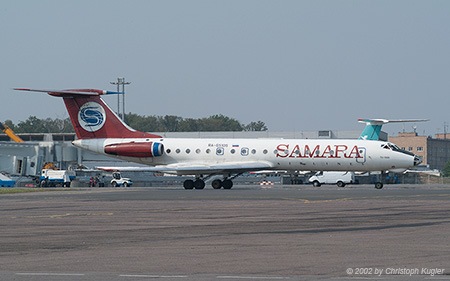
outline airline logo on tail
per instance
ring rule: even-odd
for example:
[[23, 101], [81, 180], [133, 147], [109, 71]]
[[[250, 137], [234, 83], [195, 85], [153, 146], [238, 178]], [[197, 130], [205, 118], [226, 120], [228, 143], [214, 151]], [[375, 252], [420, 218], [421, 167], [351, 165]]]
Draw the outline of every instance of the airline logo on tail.
[[106, 114], [104, 108], [99, 104], [95, 102], [87, 102], [82, 106], [81, 106], [78, 112], [78, 121], [81, 127], [86, 131], [93, 132], [97, 131], [102, 128], [106, 121]]

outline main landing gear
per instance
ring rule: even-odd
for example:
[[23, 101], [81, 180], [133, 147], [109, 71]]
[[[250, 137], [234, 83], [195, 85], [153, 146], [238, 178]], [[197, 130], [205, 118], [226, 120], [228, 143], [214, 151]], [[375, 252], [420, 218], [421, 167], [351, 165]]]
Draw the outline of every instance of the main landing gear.
[[[195, 180], [196, 181], [189, 179], [184, 181], [183, 185], [185, 189], [189, 190], [196, 189], [204, 189], [205, 185], [205, 181], [199, 178]], [[231, 179], [229, 179], [225, 178], [224, 180], [216, 179], [211, 182], [213, 189], [221, 189], [222, 187], [225, 189], [230, 189], [233, 187], [233, 183]]]
[[225, 189], [231, 189], [233, 185], [233, 182], [229, 179], [224, 179], [223, 181], [219, 179], [215, 179], [217, 180], [213, 180], [211, 184], [214, 189], [220, 189], [222, 186]]
[[195, 188], [196, 189], [204, 189], [205, 185], [205, 182], [201, 179], [191, 180], [189, 179], [184, 181], [183, 185], [185, 189], [190, 190]]

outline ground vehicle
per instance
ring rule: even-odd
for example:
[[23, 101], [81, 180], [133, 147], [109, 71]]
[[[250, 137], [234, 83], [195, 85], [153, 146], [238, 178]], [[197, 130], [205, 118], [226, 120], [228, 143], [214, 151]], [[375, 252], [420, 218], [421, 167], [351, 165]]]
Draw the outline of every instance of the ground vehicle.
[[112, 175], [113, 179], [111, 181], [112, 186], [114, 187], [123, 186], [125, 187], [130, 186], [133, 184], [130, 178], [124, 178], [122, 177], [120, 172], [114, 172]]
[[15, 181], [13, 180], [8, 176], [2, 172], [0, 172], [0, 186], [3, 187], [13, 187], [15, 185]]
[[355, 182], [354, 172], [335, 172], [332, 171], [328, 172], [318, 172], [307, 180], [314, 185], [316, 187], [322, 186], [320, 185], [322, 184], [337, 184], [338, 187], [344, 187], [346, 184]]
[[40, 187], [55, 187], [56, 185], [60, 185], [66, 187], [70, 187], [70, 185], [71, 181], [75, 179], [76, 177], [75, 171], [63, 170], [43, 169], [40, 177], [39, 182]]
[[14, 133], [7, 125], [0, 123], [0, 130], [7, 134], [13, 141], [20, 143], [24, 142], [21, 138]]

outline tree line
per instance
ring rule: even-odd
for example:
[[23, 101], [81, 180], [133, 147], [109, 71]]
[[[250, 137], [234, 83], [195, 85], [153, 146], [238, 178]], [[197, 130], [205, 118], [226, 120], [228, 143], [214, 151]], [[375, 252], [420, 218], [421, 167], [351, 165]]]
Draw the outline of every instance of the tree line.
[[[187, 132], [210, 131], [267, 131], [268, 129], [264, 122], [260, 121], [251, 122], [245, 125], [241, 123], [237, 120], [220, 114], [211, 116], [206, 118], [185, 118], [171, 115], [159, 116], [143, 116], [132, 113], [125, 114], [126, 123], [131, 127], [139, 131], [148, 132]], [[3, 122], [16, 133], [74, 133], [74, 131], [70, 118], [62, 119], [57, 118], [55, 119], [50, 118], [40, 119], [35, 116], [31, 116], [24, 121], [20, 121], [15, 125], [10, 119]]]

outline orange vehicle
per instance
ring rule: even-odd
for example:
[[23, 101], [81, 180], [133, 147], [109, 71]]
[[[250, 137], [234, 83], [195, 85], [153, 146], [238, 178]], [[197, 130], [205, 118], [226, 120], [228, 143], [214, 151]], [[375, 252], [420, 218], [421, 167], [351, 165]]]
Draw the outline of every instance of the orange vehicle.
[[18, 136], [6, 125], [2, 123], [0, 123], [0, 130], [1, 130], [5, 133], [14, 141], [19, 143], [23, 143], [24, 141]]

